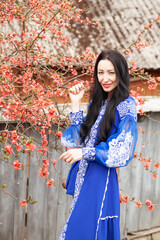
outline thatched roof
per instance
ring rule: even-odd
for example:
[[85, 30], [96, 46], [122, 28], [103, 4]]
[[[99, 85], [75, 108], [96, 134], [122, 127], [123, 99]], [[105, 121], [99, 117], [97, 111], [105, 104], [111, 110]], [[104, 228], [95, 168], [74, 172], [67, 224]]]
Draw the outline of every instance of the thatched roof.
[[[78, 3], [83, 10], [83, 18], [89, 17], [90, 20], [99, 23], [100, 29], [93, 25], [81, 24], [76, 22], [72, 23], [72, 28], [66, 29], [65, 34], [70, 39], [71, 45], [69, 46], [61, 46], [60, 42], [56, 41], [52, 34], [47, 33], [46, 37], [46, 42], [40, 43], [49, 55], [54, 54], [61, 53], [65, 55], [70, 54], [74, 55], [81, 54], [86, 48], [90, 48], [96, 55], [106, 48], [116, 49], [122, 52], [133, 42], [137, 40], [137, 36], [144, 30], [144, 26], [149, 25], [159, 15], [160, 17], [160, 0], [83, 0]], [[141, 40], [143, 42], [149, 39], [151, 44], [147, 48], [143, 48], [139, 51], [135, 47], [131, 47], [131, 54], [127, 55], [126, 56], [130, 65], [133, 60], [137, 63], [137, 67], [148, 69], [160, 69], [160, 21], [156, 21], [153, 25], [153, 29], [150, 28], [145, 31]], [[14, 21], [12, 27], [4, 25], [1, 30], [4, 32], [8, 32], [13, 29], [16, 33], [22, 31], [16, 21]], [[34, 26], [30, 26], [32, 30]]]
[[[93, 21], [99, 22], [101, 29], [97, 30], [97, 27], [92, 25], [86, 26], [78, 24], [74, 24], [74, 29], [72, 29], [67, 33], [73, 44], [69, 50], [67, 51], [80, 53], [87, 47], [91, 48], [97, 55], [101, 50], [108, 48], [115, 49], [122, 51], [127, 48], [130, 44], [136, 40], [138, 35], [144, 28], [144, 26], [148, 25], [154, 21], [160, 13], [160, 0], [82, 0], [81, 6], [84, 11], [84, 17], [87, 16]], [[156, 69], [160, 68], [160, 21], [156, 21], [153, 25], [153, 29], [147, 29], [144, 34], [141, 41], [143, 42], [149, 39], [151, 44], [146, 48], [142, 48], [139, 52], [135, 47], [131, 47], [132, 54], [126, 55], [130, 64], [132, 60], [136, 61], [138, 67], [142, 68], [151, 69]]]

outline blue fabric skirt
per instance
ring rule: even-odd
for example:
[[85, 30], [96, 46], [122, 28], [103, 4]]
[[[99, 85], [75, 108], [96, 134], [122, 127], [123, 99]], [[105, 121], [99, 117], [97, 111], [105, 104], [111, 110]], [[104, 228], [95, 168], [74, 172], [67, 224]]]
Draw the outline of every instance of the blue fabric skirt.
[[[119, 190], [117, 174], [115, 169], [108, 168], [101, 165], [95, 162], [88, 162], [87, 170], [84, 177], [84, 181], [75, 204], [72, 210], [69, 218], [61, 235], [60, 239], [71, 240], [120, 240], [120, 230], [119, 226], [120, 212], [120, 207]], [[73, 169], [75, 170], [71, 169], [71, 173], [68, 178], [67, 186], [70, 190], [74, 184], [73, 182], [72, 175], [75, 175], [76, 167]]]

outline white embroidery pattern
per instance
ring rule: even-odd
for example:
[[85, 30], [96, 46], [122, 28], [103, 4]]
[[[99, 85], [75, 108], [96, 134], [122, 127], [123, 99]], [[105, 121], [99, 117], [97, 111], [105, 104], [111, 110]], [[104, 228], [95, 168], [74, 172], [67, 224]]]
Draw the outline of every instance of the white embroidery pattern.
[[117, 107], [117, 109], [119, 113], [121, 119], [122, 119], [127, 115], [129, 115], [133, 117], [136, 122], [137, 120], [137, 112], [136, 107], [134, 101], [130, 99], [127, 99], [125, 100], [120, 103], [119, 104]]
[[83, 111], [81, 110], [78, 112], [76, 112], [72, 113], [72, 112], [68, 115], [70, 115], [71, 124], [73, 125], [77, 125], [81, 123], [82, 123], [83, 119]]
[[83, 149], [82, 147], [82, 154], [84, 159], [91, 160], [95, 160], [95, 148], [84, 147]]
[[125, 134], [125, 130], [123, 130], [118, 136], [116, 139], [112, 139], [109, 143], [108, 158], [106, 161], [106, 165], [109, 167], [117, 167], [124, 166], [129, 159], [130, 153], [130, 149], [132, 145], [133, 137], [131, 134], [131, 131], [126, 133]]
[[71, 209], [71, 211], [73, 210], [77, 201], [80, 191], [84, 181], [84, 177], [87, 169], [88, 164], [87, 161], [82, 159], [80, 162], [79, 167], [79, 168], [76, 179], [75, 185], [75, 189], [74, 194], [73, 201]]
[[59, 238], [59, 240], [64, 240], [66, 235], [67, 225], [68, 225], [69, 217], [63, 229]]
[[[82, 185], [84, 181], [84, 179], [88, 164], [87, 160], [82, 159], [80, 162], [79, 167], [78, 173], [77, 174], [75, 186], [75, 190], [74, 194], [72, 207], [71, 210], [73, 210], [78, 198]], [[93, 148], [92, 147], [94, 146], [96, 139], [97, 133], [97, 129], [105, 111], [107, 102], [102, 107], [100, 111], [100, 113], [96, 121], [92, 127], [91, 129], [89, 141], [88, 138], [85, 141], [86, 148], [87, 147]]]
[[[69, 139], [67, 135], [65, 138], [63, 134], [63, 137], [61, 139], [61, 144], [64, 146], [71, 147], [72, 148], [81, 147], [84, 145], [80, 143], [80, 140], [79, 133], [73, 130], [72, 129], [73, 133], [74, 136], [73, 136], [75, 140], [76, 141], [70, 141], [70, 137]], [[79, 127], [77, 126], [76, 126], [77, 128]]]
[[101, 206], [100, 213], [97, 223], [97, 227], [96, 232], [95, 240], [97, 240], [98, 234], [99, 225], [101, 218], [103, 208], [104, 202], [105, 199], [108, 186], [109, 179], [110, 173], [110, 169], [109, 167], [107, 177], [106, 184], [105, 188], [102, 202]]
[[118, 218], [118, 216], [107, 216], [104, 218], [100, 218], [100, 220], [110, 219], [114, 218]]
[[[80, 162], [79, 167], [79, 169], [76, 177], [75, 190], [73, 199], [72, 203], [71, 212], [69, 217], [64, 227], [60, 236], [59, 240], [65, 240], [65, 239], [67, 228], [68, 223], [71, 215], [76, 203], [82, 187], [88, 164], [87, 160], [82, 159]], [[108, 102], [107, 100], [102, 106], [98, 117], [91, 129], [89, 139], [88, 136], [85, 140], [85, 144], [87, 148], [88, 147], [92, 148], [94, 145], [96, 140], [98, 127], [101, 120], [103, 116], [106, 109], [106, 106]], [[78, 118], [76, 121], [78, 122]], [[73, 119], [72, 119], [73, 121], [75, 120]]]

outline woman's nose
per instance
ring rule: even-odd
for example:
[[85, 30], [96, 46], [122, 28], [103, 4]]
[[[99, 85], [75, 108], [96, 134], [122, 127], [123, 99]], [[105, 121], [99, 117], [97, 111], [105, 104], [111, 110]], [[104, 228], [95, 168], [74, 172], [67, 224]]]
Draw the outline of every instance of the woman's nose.
[[105, 73], [103, 79], [104, 81], [108, 81], [109, 79], [109, 74]]

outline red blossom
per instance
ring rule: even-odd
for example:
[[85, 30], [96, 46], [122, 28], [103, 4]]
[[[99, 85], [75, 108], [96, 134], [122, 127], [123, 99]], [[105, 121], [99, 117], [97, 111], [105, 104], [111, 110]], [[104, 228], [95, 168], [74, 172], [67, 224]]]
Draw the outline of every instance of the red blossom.
[[132, 69], [130, 69], [134, 72], [138, 71], [137, 70], [136, 63], [135, 61], [132, 61]]
[[33, 151], [36, 147], [36, 145], [34, 144], [26, 143], [26, 146], [27, 150]]
[[151, 160], [147, 158], [144, 159], [145, 162], [150, 164], [151, 162]]
[[12, 131], [12, 138], [13, 140], [17, 140], [18, 139], [18, 135], [16, 131], [14, 131], [16, 130]]
[[55, 135], [58, 139], [61, 139], [62, 135], [63, 135], [62, 132], [58, 131]]
[[73, 70], [72, 73], [73, 75], [77, 75], [77, 71], [75, 70]]
[[130, 202], [129, 201], [129, 196], [127, 195], [128, 196], [124, 196], [124, 203]]
[[142, 157], [140, 157], [140, 161], [143, 162], [144, 160], [144, 158]]
[[45, 139], [43, 143], [42, 142], [41, 147], [46, 147], [48, 145], [48, 141]]
[[154, 209], [154, 205], [152, 204], [147, 207], [149, 211], [155, 210]]
[[53, 108], [52, 108], [48, 110], [48, 115], [51, 117], [55, 117], [55, 112], [57, 111]]
[[139, 208], [143, 207], [142, 206], [142, 202], [138, 201], [139, 202], [136, 202], [135, 206], [137, 206]]
[[131, 51], [130, 50], [126, 50], [126, 52], [125, 52], [127, 55], [131, 53]]
[[41, 155], [45, 155], [45, 154], [47, 151], [47, 149], [46, 148], [42, 149], [38, 150], [38, 151]]
[[126, 203], [130, 201], [129, 198], [129, 196], [128, 195], [124, 196], [120, 193], [120, 203]]
[[152, 22], [149, 26], [152, 30], [153, 28], [153, 24]]
[[45, 169], [39, 168], [39, 174], [41, 178], [49, 175], [49, 173], [47, 169]]
[[142, 130], [142, 128], [140, 126], [138, 129], [138, 132], [141, 132]]
[[156, 179], [157, 178], [157, 174], [153, 173], [152, 175], [153, 179]]
[[53, 93], [58, 97], [66, 97], [67, 96], [66, 91], [65, 93], [62, 89], [58, 89]]
[[5, 148], [7, 155], [11, 154], [13, 150], [11, 146], [8, 144], [7, 145], [6, 143]]
[[141, 98], [138, 99], [139, 105], [141, 105], [145, 103], [145, 100]]
[[143, 109], [141, 109], [143, 108], [139, 109], [140, 115], [143, 115]]
[[22, 163], [19, 162], [19, 160], [15, 160], [13, 166], [16, 170], [20, 169], [22, 167]]
[[52, 132], [50, 128], [48, 131], [48, 134], [52, 134]]
[[53, 186], [54, 181], [53, 177], [52, 179], [47, 179], [46, 185], [49, 186]]
[[23, 207], [25, 207], [27, 204], [26, 200], [24, 200], [20, 202], [20, 205]]
[[150, 200], [146, 200], [146, 205], [149, 206], [152, 204]]
[[123, 196], [120, 192], [120, 203], [123, 203]]
[[138, 157], [138, 153], [136, 151], [134, 154], [134, 158], [137, 158]]
[[22, 147], [21, 144], [18, 144], [16, 147], [16, 148], [18, 152], [21, 151]]
[[148, 163], [147, 161], [144, 165], [144, 166], [146, 169], [147, 171], [149, 169], [150, 165], [149, 161]]
[[153, 90], [157, 88], [157, 83], [153, 84], [148, 85], [148, 89], [151, 90]]
[[44, 160], [43, 161], [42, 165], [43, 167], [44, 168], [48, 168], [49, 166], [49, 159], [48, 158]]
[[45, 134], [45, 128], [43, 128], [41, 132], [42, 135]]
[[160, 163], [158, 163], [154, 164], [155, 169], [156, 168], [159, 168], [160, 167]]
[[154, 206], [150, 200], [146, 200], [146, 204], [149, 211], [150, 211], [154, 210]]
[[58, 160], [52, 160], [53, 165], [55, 166], [57, 161]]

